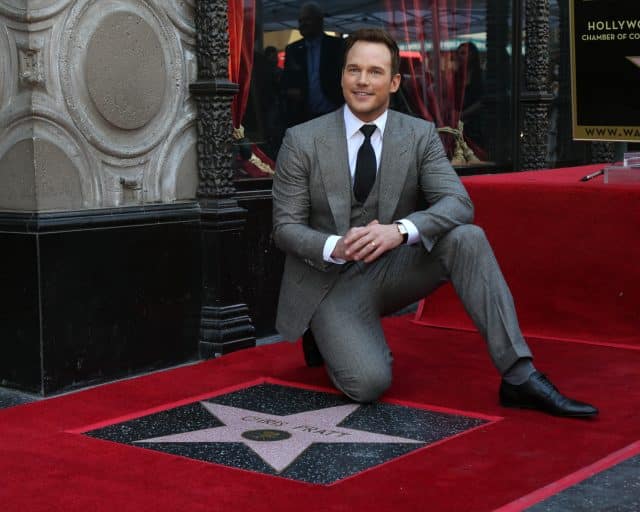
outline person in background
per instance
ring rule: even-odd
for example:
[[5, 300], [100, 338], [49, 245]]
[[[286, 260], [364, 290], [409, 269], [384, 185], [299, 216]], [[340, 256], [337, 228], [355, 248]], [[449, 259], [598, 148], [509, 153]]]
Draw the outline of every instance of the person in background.
[[464, 124], [464, 136], [472, 145], [474, 149], [485, 148], [485, 142], [482, 131], [486, 130], [483, 100], [485, 92], [483, 73], [480, 61], [480, 54], [476, 45], [470, 42], [460, 44], [456, 51], [456, 96], [462, 100], [460, 119]]
[[284, 126], [281, 119], [281, 86], [282, 70], [278, 65], [278, 51], [276, 47], [272, 46], [268, 46], [264, 49], [265, 65], [264, 79], [260, 84], [263, 90], [261, 97], [262, 112], [264, 120], [264, 149], [266, 154], [271, 158], [275, 160], [283, 136]]
[[289, 44], [285, 50], [285, 63], [281, 82], [283, 91], [286, 126], [292, 126], [335, 110], [344, 103], [340, 86], [340, 77], [344, 47], [343, 39], [326, 35], [324, 31], [324, 15], [318, 4], [310, 2], [302, 5], [299, 16], [299, 30], [304, 39]]

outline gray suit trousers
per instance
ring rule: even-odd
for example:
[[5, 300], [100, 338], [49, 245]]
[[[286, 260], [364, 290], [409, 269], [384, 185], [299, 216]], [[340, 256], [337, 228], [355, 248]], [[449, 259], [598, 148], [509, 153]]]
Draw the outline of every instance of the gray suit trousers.
[[474, 225], [461, 225], [443, 235], [429, 253], [422, 245], [401, 246], [385, 254], [373, 263], [354, 262], [345, 264], [339, 278], [315, 311], [310, 326], [325, 362], [330, 377], [338, 389], [355, 401], [367, 403], [375, 400], [390, 386], [392, 377], [392, 357], [384, 336], [380, 320], [384, 316], [415, 302], [433, 291], [449, 279], [465, 308], [487, 343], [489, 353], [497, 369], [503, 373], [521, 357], [533, 357], [520, 331], [511, 294], [484, 233], [481, 228]]

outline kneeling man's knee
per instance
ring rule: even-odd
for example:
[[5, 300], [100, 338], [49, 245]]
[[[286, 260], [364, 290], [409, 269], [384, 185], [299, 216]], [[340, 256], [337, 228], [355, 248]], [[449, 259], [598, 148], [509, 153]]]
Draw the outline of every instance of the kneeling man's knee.
[[392, 374], [390, 366], [385, 367], [377, 368], [366, 371], [362, 371], [359, 375], [355, 376], [348, 385], [343, 387], [343, 392], [353, 400], [360, 403], [369, 403], [374, 401], [378, 398], [391, 386]]

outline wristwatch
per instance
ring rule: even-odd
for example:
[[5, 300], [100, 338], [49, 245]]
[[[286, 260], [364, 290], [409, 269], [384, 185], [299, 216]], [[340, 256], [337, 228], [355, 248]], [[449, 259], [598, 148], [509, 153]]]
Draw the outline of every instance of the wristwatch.
[[397, 228], [399, 232], [402, 236], [402, 244], [406, 244], [408, 240], [408, 232], [405, 226], [400, 222], [395, 222]]

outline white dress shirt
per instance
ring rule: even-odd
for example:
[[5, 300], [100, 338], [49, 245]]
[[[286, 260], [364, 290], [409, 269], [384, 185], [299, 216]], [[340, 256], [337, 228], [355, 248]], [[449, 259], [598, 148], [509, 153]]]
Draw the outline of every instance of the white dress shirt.
[[[365, 138], [360, 129], [364, 124], [374, 124], [377, 128], [371, 136], [371, 144], [375, 153], [377, 165], [377, 170], [379, 170], [381, 159], [383, 137], [387, 119], [387, 111], [373, 121], [368, 123], [364, 123], [354, 115], [346, 104], [343, 109], [345, 126], [345, 133], [347, 142], [349, 166], [352, 186], [354, 181], [357, 156], [358, 151]], [[326, 241], [323, 250], [323, 259], [326, 261], [341, 264], [346, 261], [330, 257], [341, 237], [337, 235], [330, 235]], [[418, 230], [412, 222], [406, 219], [397, 220], [404, 225], [408, 233], [408, 237], [407, 244], [414, 244], [420, 239]]]

